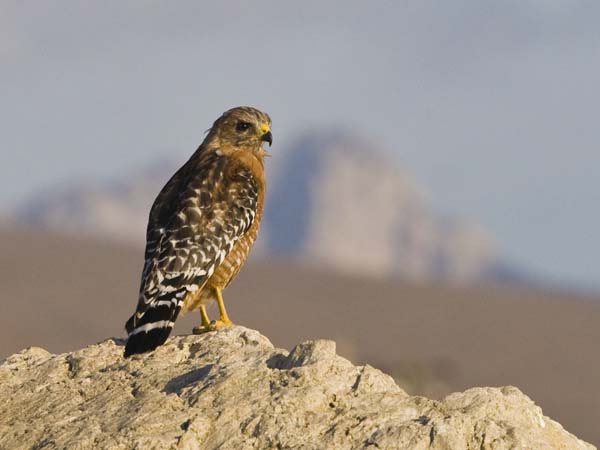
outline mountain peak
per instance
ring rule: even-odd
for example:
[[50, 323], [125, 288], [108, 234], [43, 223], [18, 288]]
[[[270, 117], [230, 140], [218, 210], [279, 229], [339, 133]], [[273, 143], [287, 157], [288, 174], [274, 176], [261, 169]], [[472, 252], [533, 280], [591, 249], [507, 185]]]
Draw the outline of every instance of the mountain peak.
[[494, 268], [498, 260], [493, 242], [480, 227], [456, 219], [439, 216], [427, 204], [426, 197], [411, 178], [389, 154], [363, 137], [339, 130], [303, 134], [289, 148], [280, 167], [268, 200], [266, 217], [268, 244], [269, 250], [276, 254], [299, 257], [313, 265], [323, 265], [347, 272], [374, 275], [398, 275], [416, 279], [438, 279], [456, 281], [470, 281], [488, 277], [493, 279]]

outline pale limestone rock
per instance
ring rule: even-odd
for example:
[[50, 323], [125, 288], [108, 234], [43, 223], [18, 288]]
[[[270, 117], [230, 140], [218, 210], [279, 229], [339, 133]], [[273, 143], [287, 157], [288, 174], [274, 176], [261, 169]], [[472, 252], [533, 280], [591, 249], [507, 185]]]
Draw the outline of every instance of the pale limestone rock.
[[441, 402], [408, 395], [388, 376], [369, 366], [356, 366], [335, 354], [335, 343], [328, 341], [311, 341], [298, 345], [290, 353], [276, 348], [258, 332], [240, 326], [200, 336], [175, 337], [152, 353], [124, 360], [122, 342], [109, 340], [69, 354], [53, 355], [40, 348], [30, 348], [3, 361], [0, 372], [0, 448], [5, 449], [281, 449], [450, 449], [454, 450], [553, 449], [594, 449], [565, 431], [559, 424], [544, 416], [539, 408], [516, 388], [476, 388], [449, 396]]

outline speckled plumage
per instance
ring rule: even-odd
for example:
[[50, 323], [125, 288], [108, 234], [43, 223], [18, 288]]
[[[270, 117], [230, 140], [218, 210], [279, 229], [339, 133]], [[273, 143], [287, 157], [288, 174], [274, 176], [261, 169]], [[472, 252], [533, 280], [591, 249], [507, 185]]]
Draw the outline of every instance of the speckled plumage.
[[125, 325], [129, 335], [125, 352], [126, 356], [151, 350], [165, 342], [181, 309], [192, 310], [200, 307], [214, 298], [216, 289], [222, 290], [233, 280], [243, 265], [256, 238], [262, 215], [265, 191], [264, 160], [266, 153], [262, 147], [264, 140], [271, 141], [269, 116], [253, 108], [239, 107], [228, 111], [216, 120], [203, 143], [187, 162], [177, 171], [160, 192], [151, 209], [148, 223], [146, 251], [138, 304], [135, 312]]

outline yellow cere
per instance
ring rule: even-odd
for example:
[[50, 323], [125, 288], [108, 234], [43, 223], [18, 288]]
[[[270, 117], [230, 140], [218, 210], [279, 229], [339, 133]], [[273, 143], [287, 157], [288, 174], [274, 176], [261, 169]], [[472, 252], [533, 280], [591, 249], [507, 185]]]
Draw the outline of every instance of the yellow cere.
[[270, 131], [270, 128], [268, 124], [262, 124], [260, 130], [261, 128], [261, 132], [264, 134]]

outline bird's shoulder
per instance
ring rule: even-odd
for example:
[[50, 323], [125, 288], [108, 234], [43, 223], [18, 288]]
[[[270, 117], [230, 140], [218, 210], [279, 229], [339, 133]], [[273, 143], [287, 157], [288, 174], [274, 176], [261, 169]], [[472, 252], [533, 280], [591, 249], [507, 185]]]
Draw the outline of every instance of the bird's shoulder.
[[258, 193], [264, 188], [264, 178], [263, 173], [257, 165], [256, 159], [250, 156], [245, 152], [223, 153], [217, 150], [199, 159], [194, 165], [185, 183], [186, 194], [191, 197], [201, 196], [201, 205], [209, 206], [208, 193], [213, 201], [246, 194], [246, 189], [250, 188]]
[[[245, 155], [220, 153], [219, 150], [196, 155], [191, 158], [177, 171], [165, 185], [157, 197], [151, 209], [149, 220], [149, 233], [152, 229], [163, 227], [176, 219], [177, 215], [184, 211], [196, 214], [202, 210], [211, 210], [232, 200], [257, 197], [261, 197], [264, 189], [264, 179], [254, 160]], [[207, 214], [203, 217], [209, 217], [213, 214]]]

